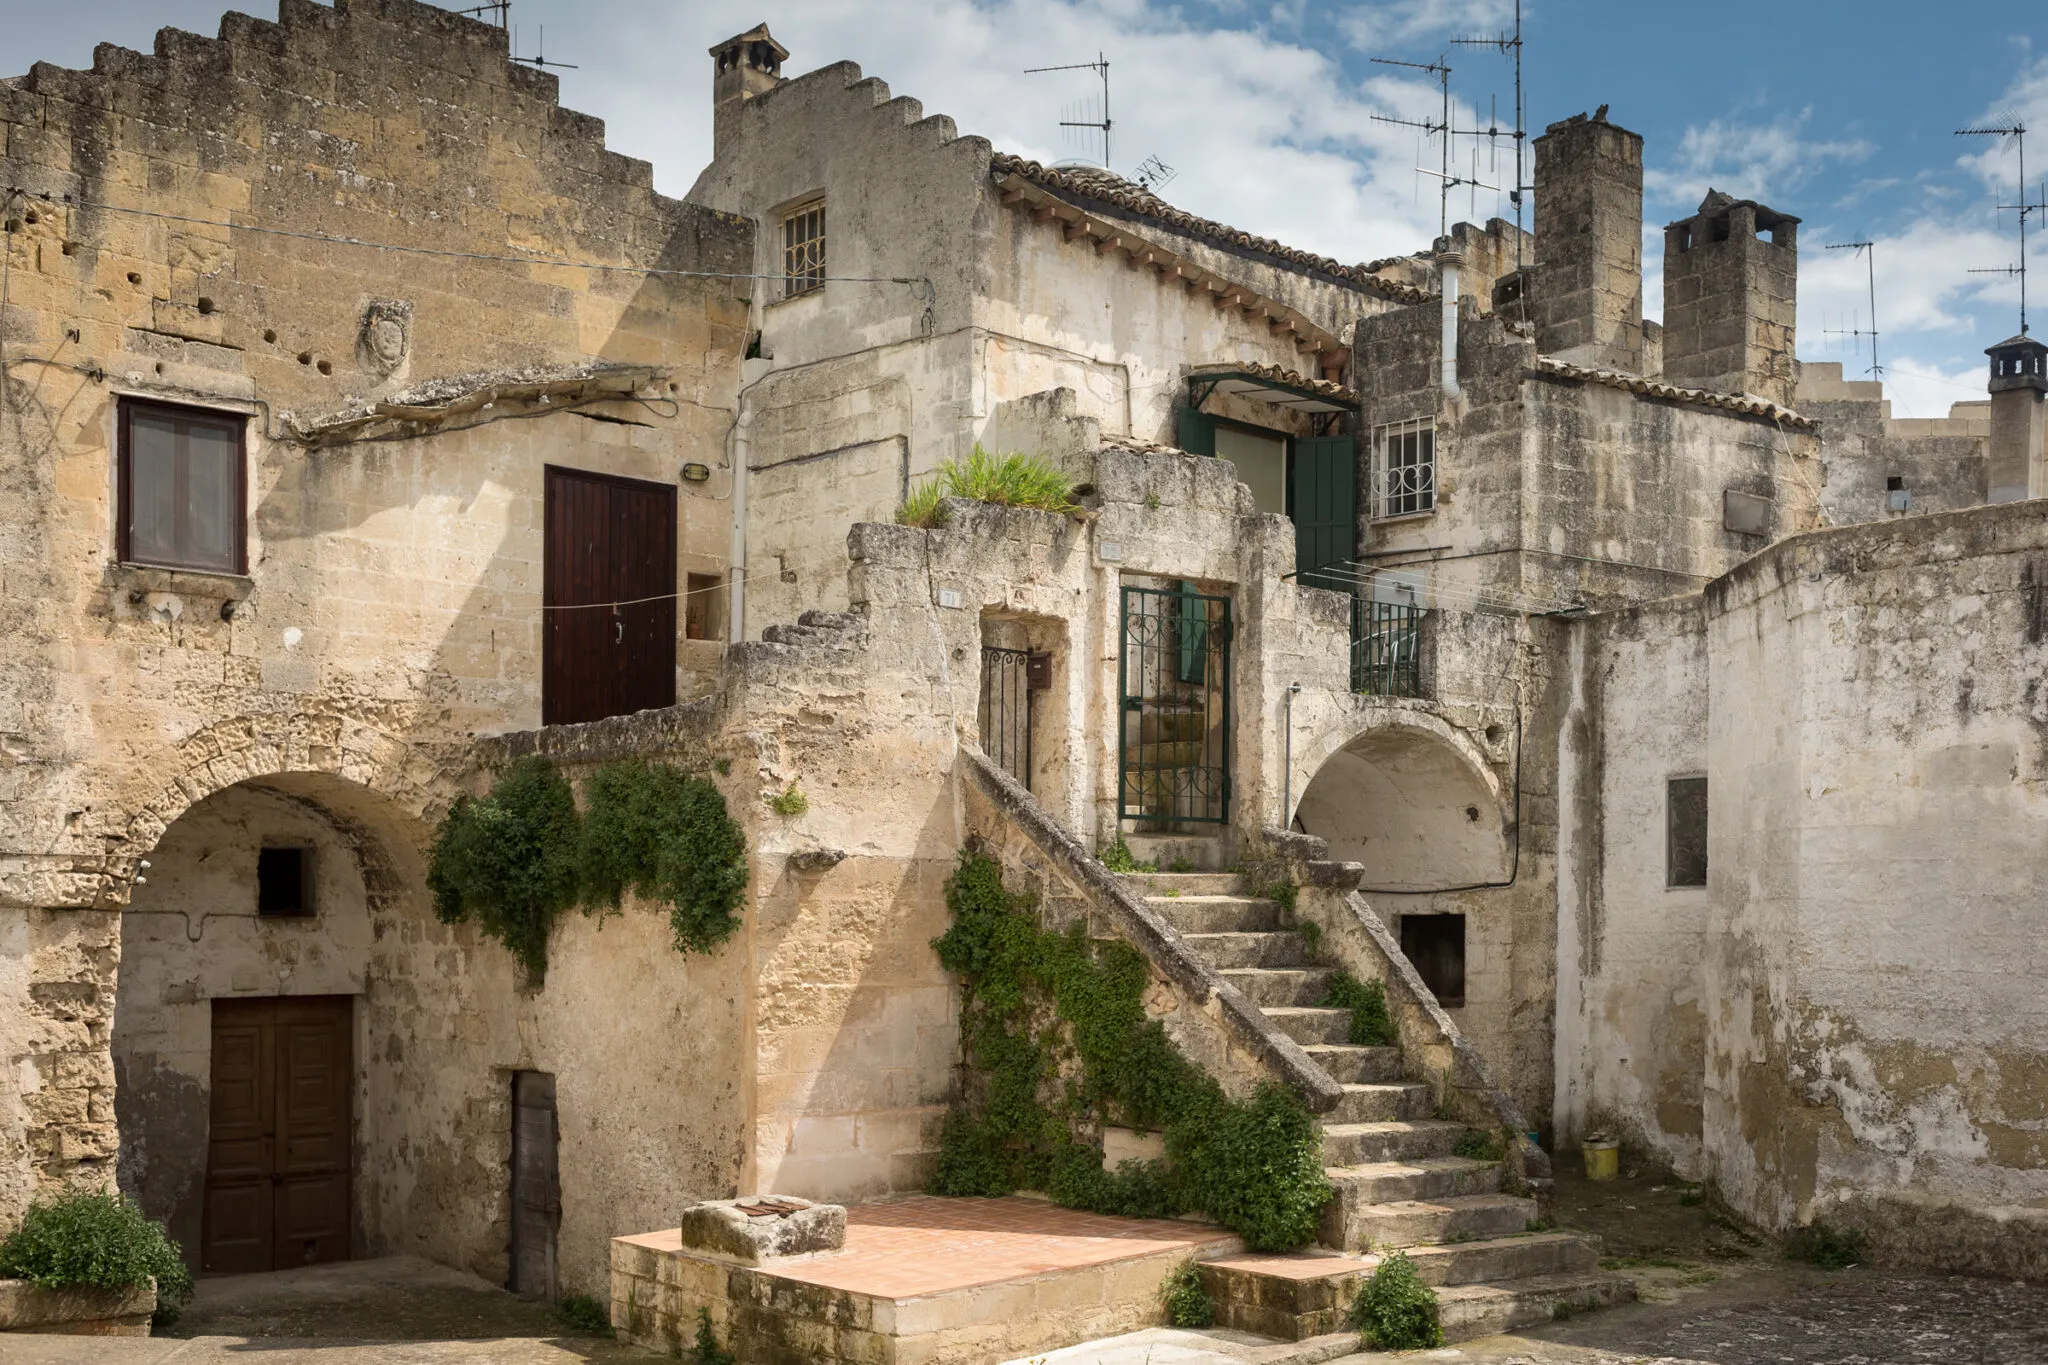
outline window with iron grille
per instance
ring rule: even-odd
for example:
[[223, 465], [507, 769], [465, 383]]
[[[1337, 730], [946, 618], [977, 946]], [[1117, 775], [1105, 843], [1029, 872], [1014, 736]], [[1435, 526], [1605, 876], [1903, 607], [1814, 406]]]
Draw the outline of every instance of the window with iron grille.
[[1433, 419], [1423, 419], [1376, 426], [1373, 431], [1373, 481], [1371, 514], [1376, 520], [1431, 512], [1435, 504], [1435, 435]]
[[825, 280], [825, 204], [821, 198], [802, 205], [787, 214], [781, 223], [784, 257], [785, 297], [794, 297], [821, 287]]

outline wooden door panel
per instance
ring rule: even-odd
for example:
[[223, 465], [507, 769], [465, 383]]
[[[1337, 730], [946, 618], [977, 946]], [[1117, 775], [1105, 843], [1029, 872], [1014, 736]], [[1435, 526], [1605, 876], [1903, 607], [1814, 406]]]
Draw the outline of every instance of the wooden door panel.
[[673, 703], [676, 623], [676, 495], [674, 487], [551, 467], [546, 471], [543, 594], [543, 724], [576, 723]]
[[216, 1273], [259, 1271], [348, 1258], [352, 1149], [352, 1000], [347, 996], [213, 1001], [213, 1047], [208, 1166], [202, 1224], [202, 1269]]
[[512, 1210], [511, 1289], [516, 1293], [553, 1299], [556, 1292], [556, 1239], [559, 1222], [558, 1128], [553, 1075], [522, 1071], [514, 1076], [514, 1117], [511, 1204]]

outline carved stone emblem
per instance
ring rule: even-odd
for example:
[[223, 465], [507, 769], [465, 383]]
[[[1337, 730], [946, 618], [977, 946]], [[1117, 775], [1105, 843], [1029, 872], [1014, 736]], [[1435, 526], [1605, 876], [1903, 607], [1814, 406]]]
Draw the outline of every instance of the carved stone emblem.
[[404, 366], [409, 354], [412, 306], [409, 302], [392, 300], [372, 300], [365, 308], [359, 334], [358, 353], [362, 365], [381, 380], [389, 378]]

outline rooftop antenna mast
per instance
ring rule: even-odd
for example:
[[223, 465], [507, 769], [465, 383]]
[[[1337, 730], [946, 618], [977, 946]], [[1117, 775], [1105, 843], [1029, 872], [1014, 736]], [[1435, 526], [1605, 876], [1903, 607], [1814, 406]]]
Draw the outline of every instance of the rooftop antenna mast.
[[1100, 131], [1103, 145], [1102, 162], [1104, 169], [1110, 169], [1112, 125], [1109, 100], [1109, 62], [1099, 49], [1097, 59], [1089, 62], [1024, 69], [1024, 75], [1073, 70], [1092, 70], [1098, 73], [1102, 84], [1101, 118], [1097, 120], [1061, 120], [1061, 126], [1093, 128]]
[[1867, 330], [1861, 328], [1832, 330], [1829, 335], [1845, 335], [1860, 339], [1868, 335], [1871, 349], [1871, 363], [1867, 373], [1881, 378], [1884, 371], [1879, 361], [1875, 282], [1874, 277], [1874, 242], [1865, 240], [1825, 245], [1825, 250], [1853, 250], [1865, 254], [1869, 282], [1870, 326]]
[[1996, 204], [1997, 211], [2016, 209], [2018, 213], [2019, 251], [2017, 264], [2001, 267], [1971, 269], [1970, 274], [1999, 274], [2018, 277], [2020, 300], [2019, 311], [2020, 335], [2027, 335], [2029, 330], [2027, 311], [2027, 231], [2029, 214], [2037, 213], [2048, 215], [2048, 183], [2044, 183], [2041, 200], [2030, 202], [2027, 197], [2024, 152], [2024, 139], [2027, 129], [2015, 114], [2008, 114], [2002, 122], [1994, 125], [1960, 128], [1954, 134], [1958, 136], [1994, 136], [2013, 139], [2018, 155], [2019, 204]]
[[[580, 69], [577, 64], [565, 63], [550, 60], [545, 57], [544, 48], [545, 29], [541, 25], [537, 47], [537, 55], [530, 57], [511, 56], [511, 61], [541, 69], [549, 68], [570, 69]], [[512, 31], [512, 45], [515, 49], [518, 45], [518, 32], [516, 26]], [[509, 0], [506, 5], [509, 10]]]
[[1451, 71], [1445, 55], [1433, 63], [1418, 63], [1378, 57], [1369, 59], [1374, 63], [1425, 71], [1437, 77], [1442, 93], [1442, 121], [1404, 119], [1382, 114], [1370, 115], [1374, 121], [1420, 129], [1426, 137], [1442, 136], [1441, 170], [1434, 173], [1422, 167], [1415, 168], [1419, 174], [1436, 175], [1441, 182], [1440, 199], [1440, 236], [1448, 233], [1448, 199], [1451, 188], [1462, 181], [1453, 177], [1450, 171], [1450, 137], [1451, 131], [1449, 81]]
[[473, 16], [494, 16], [497, 26], [503, 29], [507, 28], [511, 0], [486, 0], [488, 2], [451, 12]]
[[[1525, 236], [1523, 216], [1526, 196], [1535, 187], [1527, 182], [1525, 157], [1526, 127], [1523, 71], [1522, 0], [1515, 0], [1513, 30], [1490, 37], [1477, 36], [1451, 39], [1453, 45], [1493, 47], [1513, 61], [1515, 86], [1513, 135], [1515, 150], [1515, 181], [1507, 196], [1514, 208], [1517, 230], [1517, 269], [1522, 268]], [[1499, 130], [1491, 127], [1486, 134], [1494, 137]]]

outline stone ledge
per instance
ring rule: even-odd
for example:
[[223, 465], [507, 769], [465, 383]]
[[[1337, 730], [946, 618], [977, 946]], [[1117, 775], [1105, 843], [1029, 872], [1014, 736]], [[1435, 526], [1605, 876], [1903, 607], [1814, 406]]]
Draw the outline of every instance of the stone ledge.
[[157, 1301], [154, 1285], [122, 1289], [109, 1289], [87, 1286], [40, 1288], [27, 1281], [0, 1279], [0, 1331], [76, 1335], [147, 1336]]

